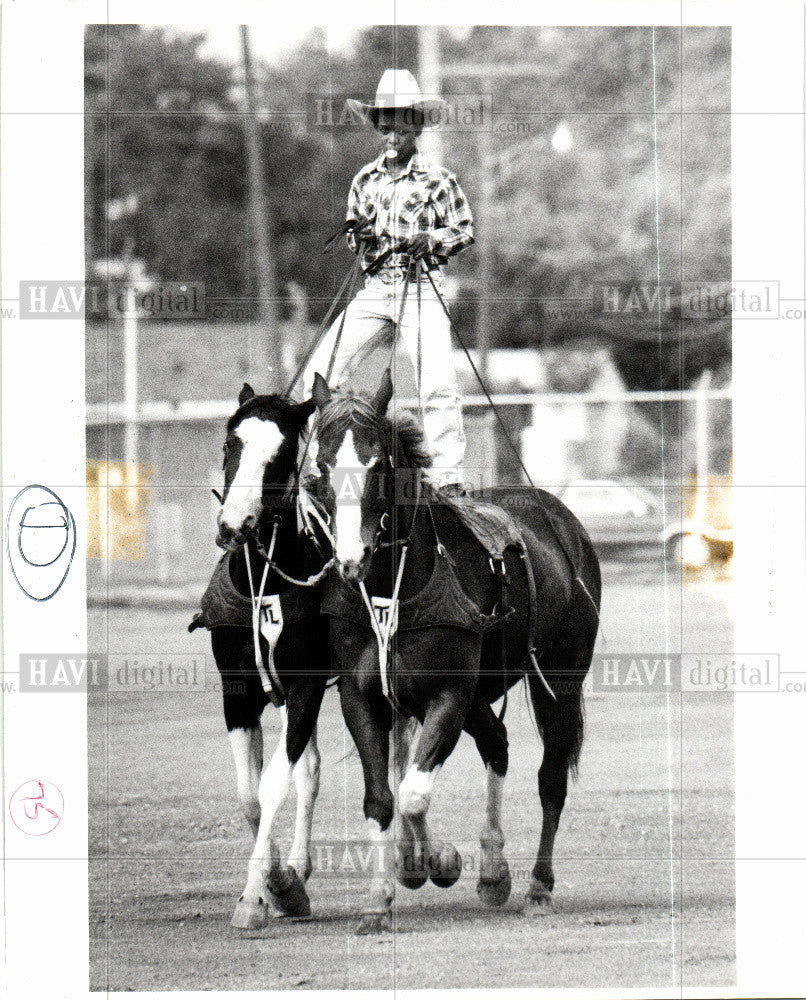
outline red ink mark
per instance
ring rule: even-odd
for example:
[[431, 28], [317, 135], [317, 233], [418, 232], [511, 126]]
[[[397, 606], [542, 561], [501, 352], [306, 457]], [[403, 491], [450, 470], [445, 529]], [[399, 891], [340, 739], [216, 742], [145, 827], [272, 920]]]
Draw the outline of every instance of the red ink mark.
[[16, 790], [9, 801], [9, 810], [13, 824], [24, 833], [31, 836], [43, 836], [53, 831], [61, 820], [64, 809], [64, 799], [60, 790], [55, 784], [43, 779], [28, 780]]

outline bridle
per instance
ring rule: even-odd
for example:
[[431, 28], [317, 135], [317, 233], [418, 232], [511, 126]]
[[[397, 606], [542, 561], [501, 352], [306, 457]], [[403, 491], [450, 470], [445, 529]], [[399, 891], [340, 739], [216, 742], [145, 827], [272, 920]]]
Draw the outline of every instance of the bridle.
[[[393, 497], [390, 507], [382, 512], [369, 554], [370, 561], [381, 549], [400, 548], [400, 554], [391, 598], [370, 597], [363, 579], [358, 585], [378, 647], [381, 685], [382, 693], [391, 706], [396, 708], [389, 682], [389, 646], [397, 625], [397, 612], [401, 587], [409, 549], [417, 522], [417, 517], [424, 500], [424, 489], [422, 471], [416, 467], [403, 467], [416, 473], [416, 493], [414, 507], [407, 535], [403, 538], [393, 538], [384, 540], [383, 536], [389, 528], [390, 514], [394, 501], [394, 482], [395, 469], [388, 447], [383, 447], [384, 465], [383, 472], [386, 482], [393, 484]], [[442, 555], [447, 554], [438, 537], [430, 504], [425, 500], [425, 506], [430, 516], [438, 551]]]
[[[256, 597], [252, 585], [251, 560], [248, 543], [251, 539], [258, 554], [265, 561], [263, 583], [260, 588], [261, 596], [267, 573], [271, 571], [290, 584], [302, 587], [314, 587], [323, 579], [335, 563], [335, 542], [329, 526], [330, 518], [323, 505], [300, 484], [299, 466], [295, 462], [282, 498], [289, 499], [296, 489], [296, 509], [298, 533], [303, 534], [314, 546], [325, 561], [321, 569], [303, 580], [293, 577], [274, 561], [273, 554], [279, 529], [283, 522], [282, 515], [275, 514], [272, 519], [272, 534], [267, 550], [259, 538], [260, 517], [245, 533], [244, 550], [250, 582], [251, 597]], [[327, 558], [319, 542], [314, 521], [331, 546], [331, 557]], [[213, 488], [212, 493], [223, 508], [224, 497]]]
[[[335, 563], [335, 541], [329, 527], [330, 517], [319, 502], [297, 481], [296, 507], [298, 523], [298, 531], [311, 541], [324, 559], [325, 555], [319, 542], [313, 523], [315, 521], [331, 546], [331, 555], [319, 571], [302, 580], [296, 578], [285, 572], [272, 558], [277, 532], [282, 522], [282, 515], [274, 515], [272, 535], [267, 551], [258, 537], [256, 527], [250, 529], [247, 538], [252, 537], [254, 541], [256, 550], [265, 562], [265, 572], [271, 570], [287, 582], [295, 586], [306, 587], [316, 586], [324, 578]], [[249, 561], [249, 553], [247, 547], [246, 552], [247, 564]]]
[[[415, 503], [408, 534], [405, 538], [395, 538], [385, 541], [381, 540], [389, 525], [390, 509], [384, 510], [375, 533], [370, 553], [370, 560], [378, 550], [396, 547], [407, 548], [410, 543], [423, 496], [422, 474], [418, 474], [415, 479], [416, 485]], [[394, 478], [397, 471], [392, 463], [391, 457], [385, 448], [384, 453], [384, 474], [386, 481], [394, 483]]]

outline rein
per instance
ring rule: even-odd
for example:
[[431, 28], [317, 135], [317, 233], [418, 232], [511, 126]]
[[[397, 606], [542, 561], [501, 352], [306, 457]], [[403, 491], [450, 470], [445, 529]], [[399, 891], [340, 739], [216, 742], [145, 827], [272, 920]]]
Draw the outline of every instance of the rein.
[[[284, 571], [272, 558], [277, 529], [282, 522], [280, 514], [273, 517], [273, 531], [268, 552], [257, 535], [257, 528], [252, 529], [246, 537], [252, 538], [257, 552], [265, 561], [264, 580], [269, 569], [292, 585], [311, 588], [320, 582], [335, 563], [335, 541], [329, 527], [329, 515], [299, 482], [298, 468], [290, 476], [287, 494], [291, 490], [293, 481], [297, 482], [297, 496], [296, 501], [298, 521], [304, 534], [311, 539], [324, 559], [324, 554], [318, 541], [312, 523], [312, 518], [317, 521], [331, 548], [331, 556], [319, 571], [303, 580], [293, 577]], [[250, 580], [251, 595], [254, 599], [254, 589], [251, 585], [251, 572], [248, 549], [245, 549]], [[212, 493], [223, 507], [224, 501], [219, 492], [213, 488]]]
[[[335, 542], [326, 520], [327, 515], [320, 512], [316, 503], [304, 488], [299, 486], [297, 496], [297, 512], [304, 526], [303, 530], [307, 537], [311, 538], [321, 552], [315, 533], [311, 525], [311, 513], [317, 521], [321, 529], [331, 546], [331, 551], [335, 553]], [[272, 558], [274, 534], [268, 552], [257, 537], [254, 538], [257, 552], [265, 560], [264, 575], [270, 569], [288, 583], [302, 587], [312, 587], [318, 585], [335, 563], [335, 554], [330, 557], [319, 571], [302, 580], [293, 577], [284, 571]], [[282, 520], [276, 514], [275, 523]]]
[[501, 416], [473, 359], [464, 341], [456, 328], [444, 299], [434, 281], [430, 268], [423, 261], [423, 268], [433, 290], [447, 318], [450, 329], [455, 336], [466, 356], [484, 394], [502, 431], [507, 444], [519, 465], [521, 470], [539, 502], [538, 506], [544, 521], [557, 542], [566, 559], [573, 574], [574, 581], [578, 583], [591, 604], [598, 622], [600, 618], [600, 612], [591, 594], [581, 577], [572, 554], [552, 523], [539, 496], [536, 486], [520, 454], [513, 441], [505, 422]]
[[[269, 569], [271, 556], [273, 552], [281, 519], [275, 515], [268, 555], [257, 594], [255, 593], [249, 548], [245, 546], [245, 557], [249, 582], [252, 613], [252, 628], [256, 668], [260, 677], [263, 689], [277, 707], [285, 700], [285, 694], [274, 663], [273, 651], [274, 643], [269, 641], [268, 673], [264, 665], [260, 648], [261, 616], [264, 612], [264, 591]], [[272, 595], [266, 602], [271, 605], [276, 600], [279, 604], [279, 595]], [[273, 614], [272, 623], [276, 622]]]

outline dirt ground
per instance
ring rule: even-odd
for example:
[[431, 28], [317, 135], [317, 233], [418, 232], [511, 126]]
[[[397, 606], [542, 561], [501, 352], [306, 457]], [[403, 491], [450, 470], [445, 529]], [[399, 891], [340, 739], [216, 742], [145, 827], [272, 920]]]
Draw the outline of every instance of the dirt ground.
[[[536, 775], [542, 753], [519, 685], [506, 710], [512, 758], [505, 802], [506, 853], [513, 875], [513, 894], [502, 910], [483, 909], [475, 893], [477, 841], [484, 805], [484, 774], [474, 744], [464, 736], [439, 778], [429, 818], [433, 831], [457, 844], [468, 866], [459, 882], [447, 891], [428, 884], [416, 892], [397, 887], [395, 931], [376, 937], [355, 937], [355, 912], [367, 884], [346, 843], [361, 839], [363, 786], [359, 762], [343, 724], [334, 690], [327, 694], [320, 726], [322, 786], [313, 829], [319, 860], [333, 858], [332, 871], [316, 870], [309, 883], [314, 918], [308, 922], [273, 921], [264, 931], [242, 932], [228, 926], [232, 910], [244, 884], [251, 837], [237, 807], [232, 763], [207, 633], [184, 631], [191, 613], [115, 608], [90, 611], [90, 647], [116, 653], [208, 653], [206, 690], [198, 693], [90, 694], [90, 987], [94, 990], [400, 989], [450, 987], [594, 987], [605, 988], [725, 986], [735, 982], [733, 739], [732, 695], [609, 694], [590, 697], [580, 779], [570, 790], [557, 841], [554, 915], [527, 919], [518, 912], [536, 852], [540, 820]], [[726, 583], [669, 583], [666, 593], [654, 570], [610, 568], [605, 576], [602, 649], [609, 652], [665, 650], [699, 653], [730, 652], [732, 642]], [[279, 828], [285, 848], [290, 847], [294, 797], [289, 798]], [[279, 731], [278, 713], [268, 709], [265, 720], [266, 744], [273, 749]]]

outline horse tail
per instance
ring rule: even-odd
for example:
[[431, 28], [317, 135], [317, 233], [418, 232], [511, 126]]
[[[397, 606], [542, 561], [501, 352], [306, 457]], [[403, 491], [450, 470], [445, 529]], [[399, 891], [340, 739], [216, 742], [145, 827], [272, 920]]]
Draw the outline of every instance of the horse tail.
[[584, 710], [583, 687], [584, 674], [578, 676], [568, 673], [558, 676], [558, 670], [545, 669], [549, 656], [540, 659], [555, 696], [549, 693], [536, 671], [530, 670], [526, 675], [531, 703], [538, 731], [543, 742], [546, 753], [550, 753], [566, 764], [575, 779], [578, 775], [578, 766], [584, 738]]

